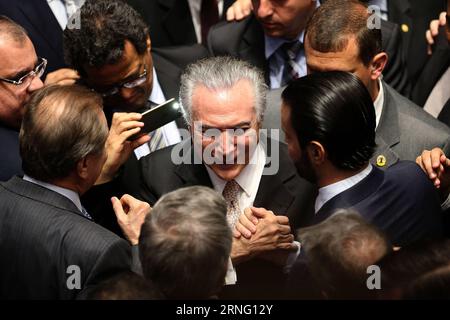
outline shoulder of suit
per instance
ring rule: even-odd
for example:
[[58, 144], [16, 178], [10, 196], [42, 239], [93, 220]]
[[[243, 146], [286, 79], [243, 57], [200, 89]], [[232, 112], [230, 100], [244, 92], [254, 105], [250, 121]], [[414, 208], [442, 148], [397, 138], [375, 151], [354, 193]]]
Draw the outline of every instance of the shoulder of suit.
[[437, 132], [441, 137], [448, 139], [450, 135], [450, 128], [440, 121], [432, 116], [413, 102], [405, 97], [401, 95], [387, 84], [385, 84], [384, 88], [389, 95], [388, 99], [392, 99], [400, 117], [400, 121], [406, 122], [408, 126], [413, 130], [419, 129], [418, 128], [414, 128], [412, 124], [415, 122], [427, 127], [431, 131], [424, 130], [424, 128], [419, 128], [420, 132], [417, 133], [424, 135], [436, 135]]

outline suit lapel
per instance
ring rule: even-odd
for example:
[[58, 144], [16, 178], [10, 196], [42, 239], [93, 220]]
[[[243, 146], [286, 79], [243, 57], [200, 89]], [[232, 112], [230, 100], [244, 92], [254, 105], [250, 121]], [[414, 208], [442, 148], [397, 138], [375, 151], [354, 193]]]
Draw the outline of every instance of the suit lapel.
[[[376, 132], [376, 141], [378, 146], [371, 162], [380, 167], [386, 168], [399, 161], [399, 156], [391, 149], [400, 142], [399, 119], [397, 107], [390, 92], [390, 88], [382, 82], [384, 93], [384, 101], [382, 113]], [[378, 157], [384, 157], [384, 160], [383, 160]]]
[[28, 18], [30, 22], [41, 35], [44, 40], [47, 41], [50, 47], [55, 50], [55, 52], [59, 54], [59, 48], [62, 48], [62, 29], [52, 11], [48, 5], [47, 1], [43, 0], [23, 1], [19, 1], [19, 6], [24, 15]]

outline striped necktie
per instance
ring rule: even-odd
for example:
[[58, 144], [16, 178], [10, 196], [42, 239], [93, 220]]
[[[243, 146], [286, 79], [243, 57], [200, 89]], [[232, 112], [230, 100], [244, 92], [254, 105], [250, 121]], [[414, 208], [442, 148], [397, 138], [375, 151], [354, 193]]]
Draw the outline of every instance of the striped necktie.
[[297, 40], [298, 41], [287, 42], [280, 47], [280, 49], [282, 52], [285, 62], [282, 81], [282, 86], [287, 85], [291, 81], [296, 79], [300, 77], [299, 71], [300, 69], [296, 61], [297, 57], [303, 48], [303, 43]]

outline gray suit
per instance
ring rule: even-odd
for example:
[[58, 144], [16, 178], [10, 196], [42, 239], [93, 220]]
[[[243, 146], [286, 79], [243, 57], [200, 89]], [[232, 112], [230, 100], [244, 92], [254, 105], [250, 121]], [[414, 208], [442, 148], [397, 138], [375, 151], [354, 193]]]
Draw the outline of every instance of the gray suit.
[[[90, 288], [102, 279], [115, 273], [130, 269], [131, 255], [129, 244], [114, 234], [84, 217], [69, 199], [57, 193], [14, 176], [9, 182], [0, 183], [0, 257], [0, 299], [71, 299], [85, 297]], [[81, 290], [69, 290], [67, 283], [75, 283], [68, 278], [76, 272], [67, 268], [71, 266], [78, 266], [80, 271], [80, 280]]]
[[[286, 87], [282, 87], [282, 88], [270, 90], [267, 93], [267, 106], [262, 127], [262, 128], [267, 129], [270, 135], [270, 129], [279, 129], [279, 135], [278, 140], [284, 142], [285, 142], [285, 135], [281, 128], [281, 101], [282, 103], [281, 95], [283, 91]], [[270, 136], [273, 138], [273, 135]]]
[[378, 156], [383, 155], [386, 160], [386, 165], [381, 168], [386, 168], [401, 160], [408, 160], [415, 161], [416, 157], [425, 149], [430, 149], [436, 147], [442, 148], [446, 154], [450, 154], [450, 130], [447, 126], [431, 116], [422, 109], [406, 98], [402, 96], [382, 81], [384, 90], [384, 103], [381, 118], [377, 130], [376, 140], [378, 147], [371, 162], [376, 165]]

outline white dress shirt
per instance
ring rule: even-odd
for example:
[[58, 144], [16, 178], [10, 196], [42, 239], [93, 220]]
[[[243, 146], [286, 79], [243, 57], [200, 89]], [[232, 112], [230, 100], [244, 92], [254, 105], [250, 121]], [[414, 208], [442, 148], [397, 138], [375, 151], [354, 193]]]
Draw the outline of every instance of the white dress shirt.
[[55, 17], [63, 30], [66, 28], [69, 18], [84, 4], [85, 0], [46, 0]]
[[341, 193], [349, 189], [361, 181], [370, 174], [373, 169], [370, 163], [366, 168], [357, 174], [348, 178], [326, 186], [319, 189], [319, 193], [316, 199], [315, 204], [315, 214], [321, 209], [323, 205], [336, 196]]
[[[189, 6], [196, 35], [197, 41], [200, 44], [202, 40], [201, 31], [201, 23], [200, 16], [201, 4], [202, 0], [188, 0]], [[218, 7], [219, 19], [223, 14], [224, 4], [223, 0], [217, 0]]]
[[381, 79], [378, 79], [379, 88], [379, 92], [377, 97], [374, 102], [375, 111], [376, 119], [376, 128], [377, 128], [380, 121], [383, 109], [384, 103], [384, 89], [382, 84]]
[[[162, 127], [163, 132], [163, 136], [166, 146], [174, 145], [181, 142], [181, 136], [175, 121], [174, 121], [167, 124]], [[153, 67], [153, 86], [149, 101], [155, 104], [160, 104], [165, 103], [166, 99], [159, 83], [155, 69]], [[134, 152], [138, 160], [143, 157], [150, 153], [150, 149], [147, 143], [135, 149]]]
[[[264, 149], [259, 143], [253, 154], [250, 158], [249, 162], [241, 172], [234, 180], [238, 183], [241, 188], [241, 193], [239, 199], [239, 206], [242, 211], [246, 208], [253, 206], [257, 193], [266, 162], [266, 154]], [[208, 174], [215, 190], [221, 195], [227, 182], [216, 175], [212, 169], [208, 166], [206, 166]], [[290, 253], [283, 271], [287, 273], [291, 268], [300, 252], [300, 243], [296, 241], [293, 242], [297, 245], [297, 251]], [[225, 282], [228, 285], [236, 283], [237, 279], [236, 273], [230, 259]]]

